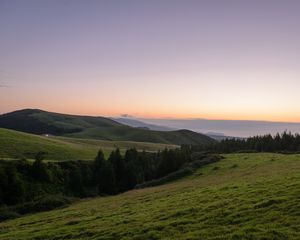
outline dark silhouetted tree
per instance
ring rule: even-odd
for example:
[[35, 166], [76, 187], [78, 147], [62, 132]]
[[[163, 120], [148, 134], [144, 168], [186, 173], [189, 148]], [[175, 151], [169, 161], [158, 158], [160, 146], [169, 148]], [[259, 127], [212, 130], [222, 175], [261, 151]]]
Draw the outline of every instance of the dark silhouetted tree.
[[126, 189], [126, 185], [124, 181], [125, 173], [125, 164], [120, 152], [120, 151], [118, 148], [114, 151], [112, 151], [109, 157], [108, 161], [112, 164], [114, 171], [116, 181], [117, 191], [120, 192], [124, 191]]
[[42, 182], [50, 182], [51, 179], [50, 174], [47, 168], [47, 166], [41, 159], [37, 159], [33, 164], [31, 169], [32, 173], [32, 177], [36, 180]]
[[3, 202], [8, 205], [13, 205], [21, 202], [24, 200], [25, 190], [23, 181], [19, 178], [17, 171], [14, 165], [8, 165], [5, 170], [6, 180], [6, 185], [4, 188]]

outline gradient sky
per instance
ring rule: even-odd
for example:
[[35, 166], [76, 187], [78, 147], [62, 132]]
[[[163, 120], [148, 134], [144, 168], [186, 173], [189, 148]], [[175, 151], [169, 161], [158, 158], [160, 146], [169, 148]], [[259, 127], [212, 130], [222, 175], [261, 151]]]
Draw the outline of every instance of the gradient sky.
[[31, 1], [0, 0], [0, 113], [7, 112], [23, 108], [39, 108], [52, 111], [80, 114], [114, 116], [125, 113], [140, 117], [155, 117], [225, 119], [236, 119], [284, 121], [300, 122], [300, 0], [226, 0], [186, 1], [166, 0], [132, 1], [41, 0]]

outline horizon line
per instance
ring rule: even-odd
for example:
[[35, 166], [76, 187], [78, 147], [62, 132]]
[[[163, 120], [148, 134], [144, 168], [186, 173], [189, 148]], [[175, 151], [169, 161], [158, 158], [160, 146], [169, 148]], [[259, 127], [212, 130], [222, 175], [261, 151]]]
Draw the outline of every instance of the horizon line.
[[229, 119], [219, 118], [221, 119], [213, 118], [196, 118], [198, 117], [193, 118], [189, 117], [185, 118], [181, 117], [142, 117], [131, 115], [127, 117], [122, 116], [122, 114], [114, 115], [108, 115], [104, 114], [100, 115], [96, 114], [87, 114], [81, 113], [83, 114], [77, 113], [69, 113], [52, 110], [47, 110], [39, 108], [33, 108], [27, 107], [29, 108], [23, 108], [5, 112], [0, 113], [0, 115], [8, 114], [13, 112], [25, 110], [36, 110], [53, 113], [68, 115], [82, 116], [99, 117], [103, 117], [112, 119], [117, 118], [124, 118], [133, 119], [144, 120], [142, 119], [149, 120], [194, 120], [215, 121], [226, 121], [230, 122], [234, 121], [245, 122], [250, 122], [281, 123], [296, 124], [300, 124], [300, 121], [283, 121], [265, 120], [257, 119], [253, 120], [245, 119]]

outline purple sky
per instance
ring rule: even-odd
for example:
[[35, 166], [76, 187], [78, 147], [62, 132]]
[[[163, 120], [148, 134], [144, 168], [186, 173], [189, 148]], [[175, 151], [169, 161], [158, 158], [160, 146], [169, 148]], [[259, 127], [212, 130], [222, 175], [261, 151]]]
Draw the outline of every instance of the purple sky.
[[223, 1], [219, 0], [195, 1], [156, 0], [142, 1], [77, 1], [47, 0], [27, 1], [0, 0], [0, 112], [7, 112], [22, 108], [40, 108], [53, 111], [97, 115], [115, 115], [126, 113], [141, 117], [156, 117], [234, 119], [259, 119], [279, 121], [300, 121], [300, 13], [300, 1], [280, 0]]

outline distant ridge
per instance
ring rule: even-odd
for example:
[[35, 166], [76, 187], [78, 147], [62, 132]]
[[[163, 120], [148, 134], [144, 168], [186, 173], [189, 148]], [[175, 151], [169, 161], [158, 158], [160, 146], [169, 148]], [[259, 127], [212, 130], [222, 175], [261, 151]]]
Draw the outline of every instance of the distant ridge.
[[0, 115], [0, 127], [35, 134], [49, 134], [61, 136], [96, 139], [120, 141], [130, 141], [147, 142], [173, 144], [179, 145], [184, 144], [206, 144], [213, 143], [215, 140], [207, 136], [189, 130], [163, 131], [156, 131], [140, 128], [135, 128], [121, 124], [111, 119], [103, 117], [83, 116], [49, 112], [38, 109], [24, 109]]
[[[209, 136], [216, 134], [210, 134], [211, 132], [224, 134], [226, 136], [233, 136], [231, 138], [238, 138], [236, 137], [246, 138], [252, 136], [268, 134], [272, 134], [273, 135], [279, 132], [290, 131], [293, 133], [300, 133], [300, 123], [294, 122], [276, 122], [266, 121], [244, 120], [221, 120], [199, 119], [139, 119], [137, 120], [150, 124], [165, 126], [176, 129], [182, 129], [182, 128], [197, 132], [204, 133]], [[219, 136], [219, 134], [216, 135]]]
[[126, 118], [122, 117], [123, 118], [113, 118], [113, 120], [122, 124], [133, 127], [138, 128], [143, 128], [151, 130], [160, 131], [169, 131], [176, 130], [175, 128], [171, 128], [166, 126], [150, 124], [144, 122], [139, 120], [130, 118]]
[[[139, 120], [131, 118], [126, 118], [122, 117], [124, 118], [111, 118], [114, 120], [122, 124], [137, 128], [142, 128], [150, 130], [161, 131], [172, 131], [180, 129], [178, 128], [173, 128], [161, 125], [150, 124], [142, 121], [143, 120]], [[240, 137], [228, 136], [227, 136], [222, 133], [208, 132], [206, 133], [200, 133], [209, 137], [218, 141], [219, 141], [227, 139], [240, 139]]]

